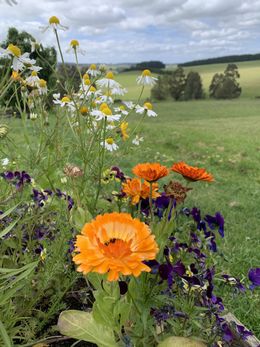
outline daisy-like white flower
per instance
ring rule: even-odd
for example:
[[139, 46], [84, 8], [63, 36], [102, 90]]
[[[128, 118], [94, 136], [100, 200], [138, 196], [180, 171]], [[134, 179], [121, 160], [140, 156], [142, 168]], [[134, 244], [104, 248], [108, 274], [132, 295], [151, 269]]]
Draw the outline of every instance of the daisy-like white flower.
[[53, 29], [54, 31], [61, 30], [67, 30], [68, 28], [68, 27], [61, 25], [60, 22], [59, 18], [55, 16], [51, 16], [49, 19], [49, 24], [46, 26], [41, 28], [43, 32], [47, 31], [49, 29]]
[[93, 110], [91, 113], [91, 115], [95, 117], [97, 121], [101, 120], [106, 118], [108, 122], [118, 121], [121, 117], [121, 116], [122, 115], [118, 114], [113, 115], [112, 111], [106, 103], [102, 103], [104, 104], [101, 104], [99, 110]]
[[87, 71], [87, 72], [90, 76], [95, 78], [96, 77], [99, 75], [100, 75], [101, 72], [98, 70], [96, 64], [91, 64], [88, 70]]
[[121, 85], [117, 82], [114, 79], [114, 75], [112, 71], [109, 71], [103, 79], [97, 80], [96, 84], [97, 84], [99, 88], [106, 88], [111, 89], [118, 88], [122, 89]]
[[134, 102], [130, 101], [124, 101], [123, 103], [127, 108], [131, 110], [135, 108], [136, 104]]
[[126, 94], [127, 93], [127, 89], [126, 88], [122, 88], [121, 86], [119, 87], [115, 87], [111, 89], [111, 94], [113, 95], [122, 96]]
[[148, 117], [156, 117], [157, 115], [157, 113], [153, 111], [153, 107], [151, 103], [147, 102], [145, 103], [144, 103], [143, 107], [139, 105], [137, 105], [135, 109], [136, 109], [136, 113], [142, 114], [146, 113]]
[[136, 80], [137, 82], [137, 84], [144, 86], [152, 86], [156, 83], [157, 79], [158, 78], [153, 77], [151, 71], [147, 69], [145, 69], [140, 76], [138, 76]]
[[37, 65], [32, 65], [27, 68], [32, 71], [38, 72], [43, 69], [41, 68], [43, 67], [35, 66]]
[[139, 146], [141, 142], [145, 141], [144, 140], [144, 138], [143, 137], [139, 137], [137, 134], [133, 140], [132, 139], [132, 144], [137, 145], [135, 146]]
[[68, 96], [65, 96], [61, 99], [59, 99], [57, 98], [53, 100], [53, 103], [61, 106], [62, 107], [68, 107], [68, 108], [73, 110], [75, 108], [73, 103], [69, 97]]
[[112, 104], [113, 102], [113, 98], [111, 96], [110, 92], [108, 92], [104, 94], [99, 96], [96, 100], [95, 100], [97, 104], [107, 103], [108, 104]]
[[37, 62], [34, 60], [29, 58], [29, 53], [25, 53], [23, 54], [21, 53], [21, 49], [15, 45], [11, 44], [10, 43], [6, 49], [1, 48], [0, 53], [1, 54], [4, 56], [12, 57], [13, 58], [12, 63], [12, 67], [14, 71], [21, 71], [25, 68], [25, 64], [27, 66], [31, 66], [35, 64]]
[[104, 143], [102, 140], [101, 145], [107, 149], [108, 151], [112, 151], [111, 152], [118, 149], [119, 148], [117, 144], [114, 141], [112, 137], [108, 137], [110, 138], [105, 139]]
[[47, 93], [47, 83], [44, 79], [40, 79], [37, 86], [39, 94], [42, 95], [48, 94]]
[[85, 51], [79, 47], [79, 41], [75, 39], [74, 39], [70, 41], [70, 44], [68, 50], [67, 48], [67, 52], [74, 51], [75, 53], [79, 53], [83, 55], [85, 54]]
[[40, 80], [36, 71], [32, 71], [31, 75], [30, 76], [26, 78], [26, 81], [27, 85], [34, 87], [37, 86]]
[[120, 113], [125, 116], [127, 116], [129, 113], [122, 104], [121, 106], [117, 107], [114, 108], [114, 111], [118, 113]]

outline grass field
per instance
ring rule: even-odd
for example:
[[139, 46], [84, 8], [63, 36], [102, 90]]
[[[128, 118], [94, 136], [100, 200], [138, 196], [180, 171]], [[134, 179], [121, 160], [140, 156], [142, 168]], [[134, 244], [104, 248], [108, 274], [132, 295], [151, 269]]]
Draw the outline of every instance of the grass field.
[[[260, 61], [252, 61], [250, 62], [242, 62], [236, 63], [238, 67], [240, 75], [239, 83], [242, 88], [241, 98], [247, 98], [254, 99], [256, 96], [260, 96]], [[186, 73], [190, 71], [196, 71], [200, 73], [202, 79], [205, 92], [208, 94], [208, 89], [214, 74], [223, 72], [228, 64], [212, 64], [208, 65], [204, 65], [184, 68]], [[129, 72], [118, 74], [116, 77], [117, 80], [125, 86], [128, 90], [127, 98], [131, 99], [138, 97], [141, 88], [136, 86], [135, 80], [139, 72], [135, 71], [133, 72]], [[150, 92], [149, 89], [146, 89], [143, 95], [145, 98], [150, 96]], [[172, 70], [177, 67], [169, 66], [168, 69]]]
[[[212, 214], [219, 210], [224, 216], [226, 223], [226, 237], [218, 244], [223, 252], [221, 261], [226, 272], [232, 275], [245, 279], [250, 268], [260, 266], [260, 143], [259, 137], [260, 131], [260, 99], [256, 99], [255, 95], [260, 95], [260, 62], [238, 63], [241, 75], [242, 97], [236, 100], [221, 101], [209, 100], [186, 102], [178, 102], [168, 101], [154, 104], [154, 108], [159, 117], [146, 119], [142, 131], [145, 141], [134, 156], [130, 154], [123, 157], [115, 157], [114, 165], [119, 165], [130, 174], [131, 167], [139, 162], [158, 161], [169, 166], [174, 162], [183, 160], [192, 165], [204, 167], [215, 176], [215, 182], [211, 184], [201, 182], [193, 184], [194, 190], [186, 204], [190, 207], [195, 205], [201, 208], [203, 214]], [[231, 295], [226, 299], [227, 307], [249, 328], [253, 330], [256, 335], [260, 337], [260, 292], [256, 289], [254, 293], [248, 293], [244, 295]], [[141, 88], [136, 86], [136, 72], [118, 74], [115, 78], [129, 90], [128, 99], [138, 97]], [[224, 70], [225, 66], [221, 64], [197, 67], [193, 69], [200, 72], [206, 86], [215, 72]], [[10, 120], [10, 124], [13, 128], [15, 133], [19, 133], [19, 120]], [[149, 97], [149, 89], [144, 92], [142, 99]]]

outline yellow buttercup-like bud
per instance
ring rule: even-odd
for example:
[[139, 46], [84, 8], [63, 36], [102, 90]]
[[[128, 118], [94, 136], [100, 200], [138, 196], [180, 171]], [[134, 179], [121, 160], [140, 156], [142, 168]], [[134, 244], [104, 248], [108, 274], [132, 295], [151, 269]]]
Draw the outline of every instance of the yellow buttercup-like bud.
[[106, 74], [106, 78], [109, 79], [114, 79], [114, 75], [112, 71], [110, 71]]
[[75, 49], [75, 48], [79, 46], [79, 44], [78, 40], [74, 39], [72, 41], [71, 39], [70, 45], [71, 47]]
[[70, 102], [70, 98], [66, 96], [62, 98], [61, 101], [61, 102], [66, 103]]
[[152, 75], [150, 70], [146, 69], [142, 72], [142, 76], [151, 76]]

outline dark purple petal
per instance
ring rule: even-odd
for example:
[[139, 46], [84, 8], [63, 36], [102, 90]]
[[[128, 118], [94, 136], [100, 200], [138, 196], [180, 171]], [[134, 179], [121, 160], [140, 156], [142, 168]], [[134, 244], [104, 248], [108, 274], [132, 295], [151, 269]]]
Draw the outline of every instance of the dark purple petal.
[[253, 268], [249, 270], [248, 275], [249, 280], [252, 282], [251, 289], [253, 289], [255, 287], [260, 286], [260, 268]]

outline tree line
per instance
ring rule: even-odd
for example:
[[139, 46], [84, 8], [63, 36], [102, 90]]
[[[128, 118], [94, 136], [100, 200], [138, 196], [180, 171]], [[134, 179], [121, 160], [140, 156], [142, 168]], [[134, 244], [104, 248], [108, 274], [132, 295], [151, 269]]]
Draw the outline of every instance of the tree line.
[[[168, 74], [160, 75], [156, 84], [151, 90], [151, 99], [164, 100], [171, 96], [176, 101], [193, 100], [205, 98], [205, 93], [203, 87], [201, 76], [198, 72], [191, 71], [186, 75], [183, 67], [179, 67]], [[233, 63], [227, 65], [226, 70], [222, 73], [216, 73], [213, 77], [209, 89], [209, 97], [217, 99], [230, 99], [239, 97], [242, 90], [239, 84], [238, 80], [240, 76], [237, 65]]]

